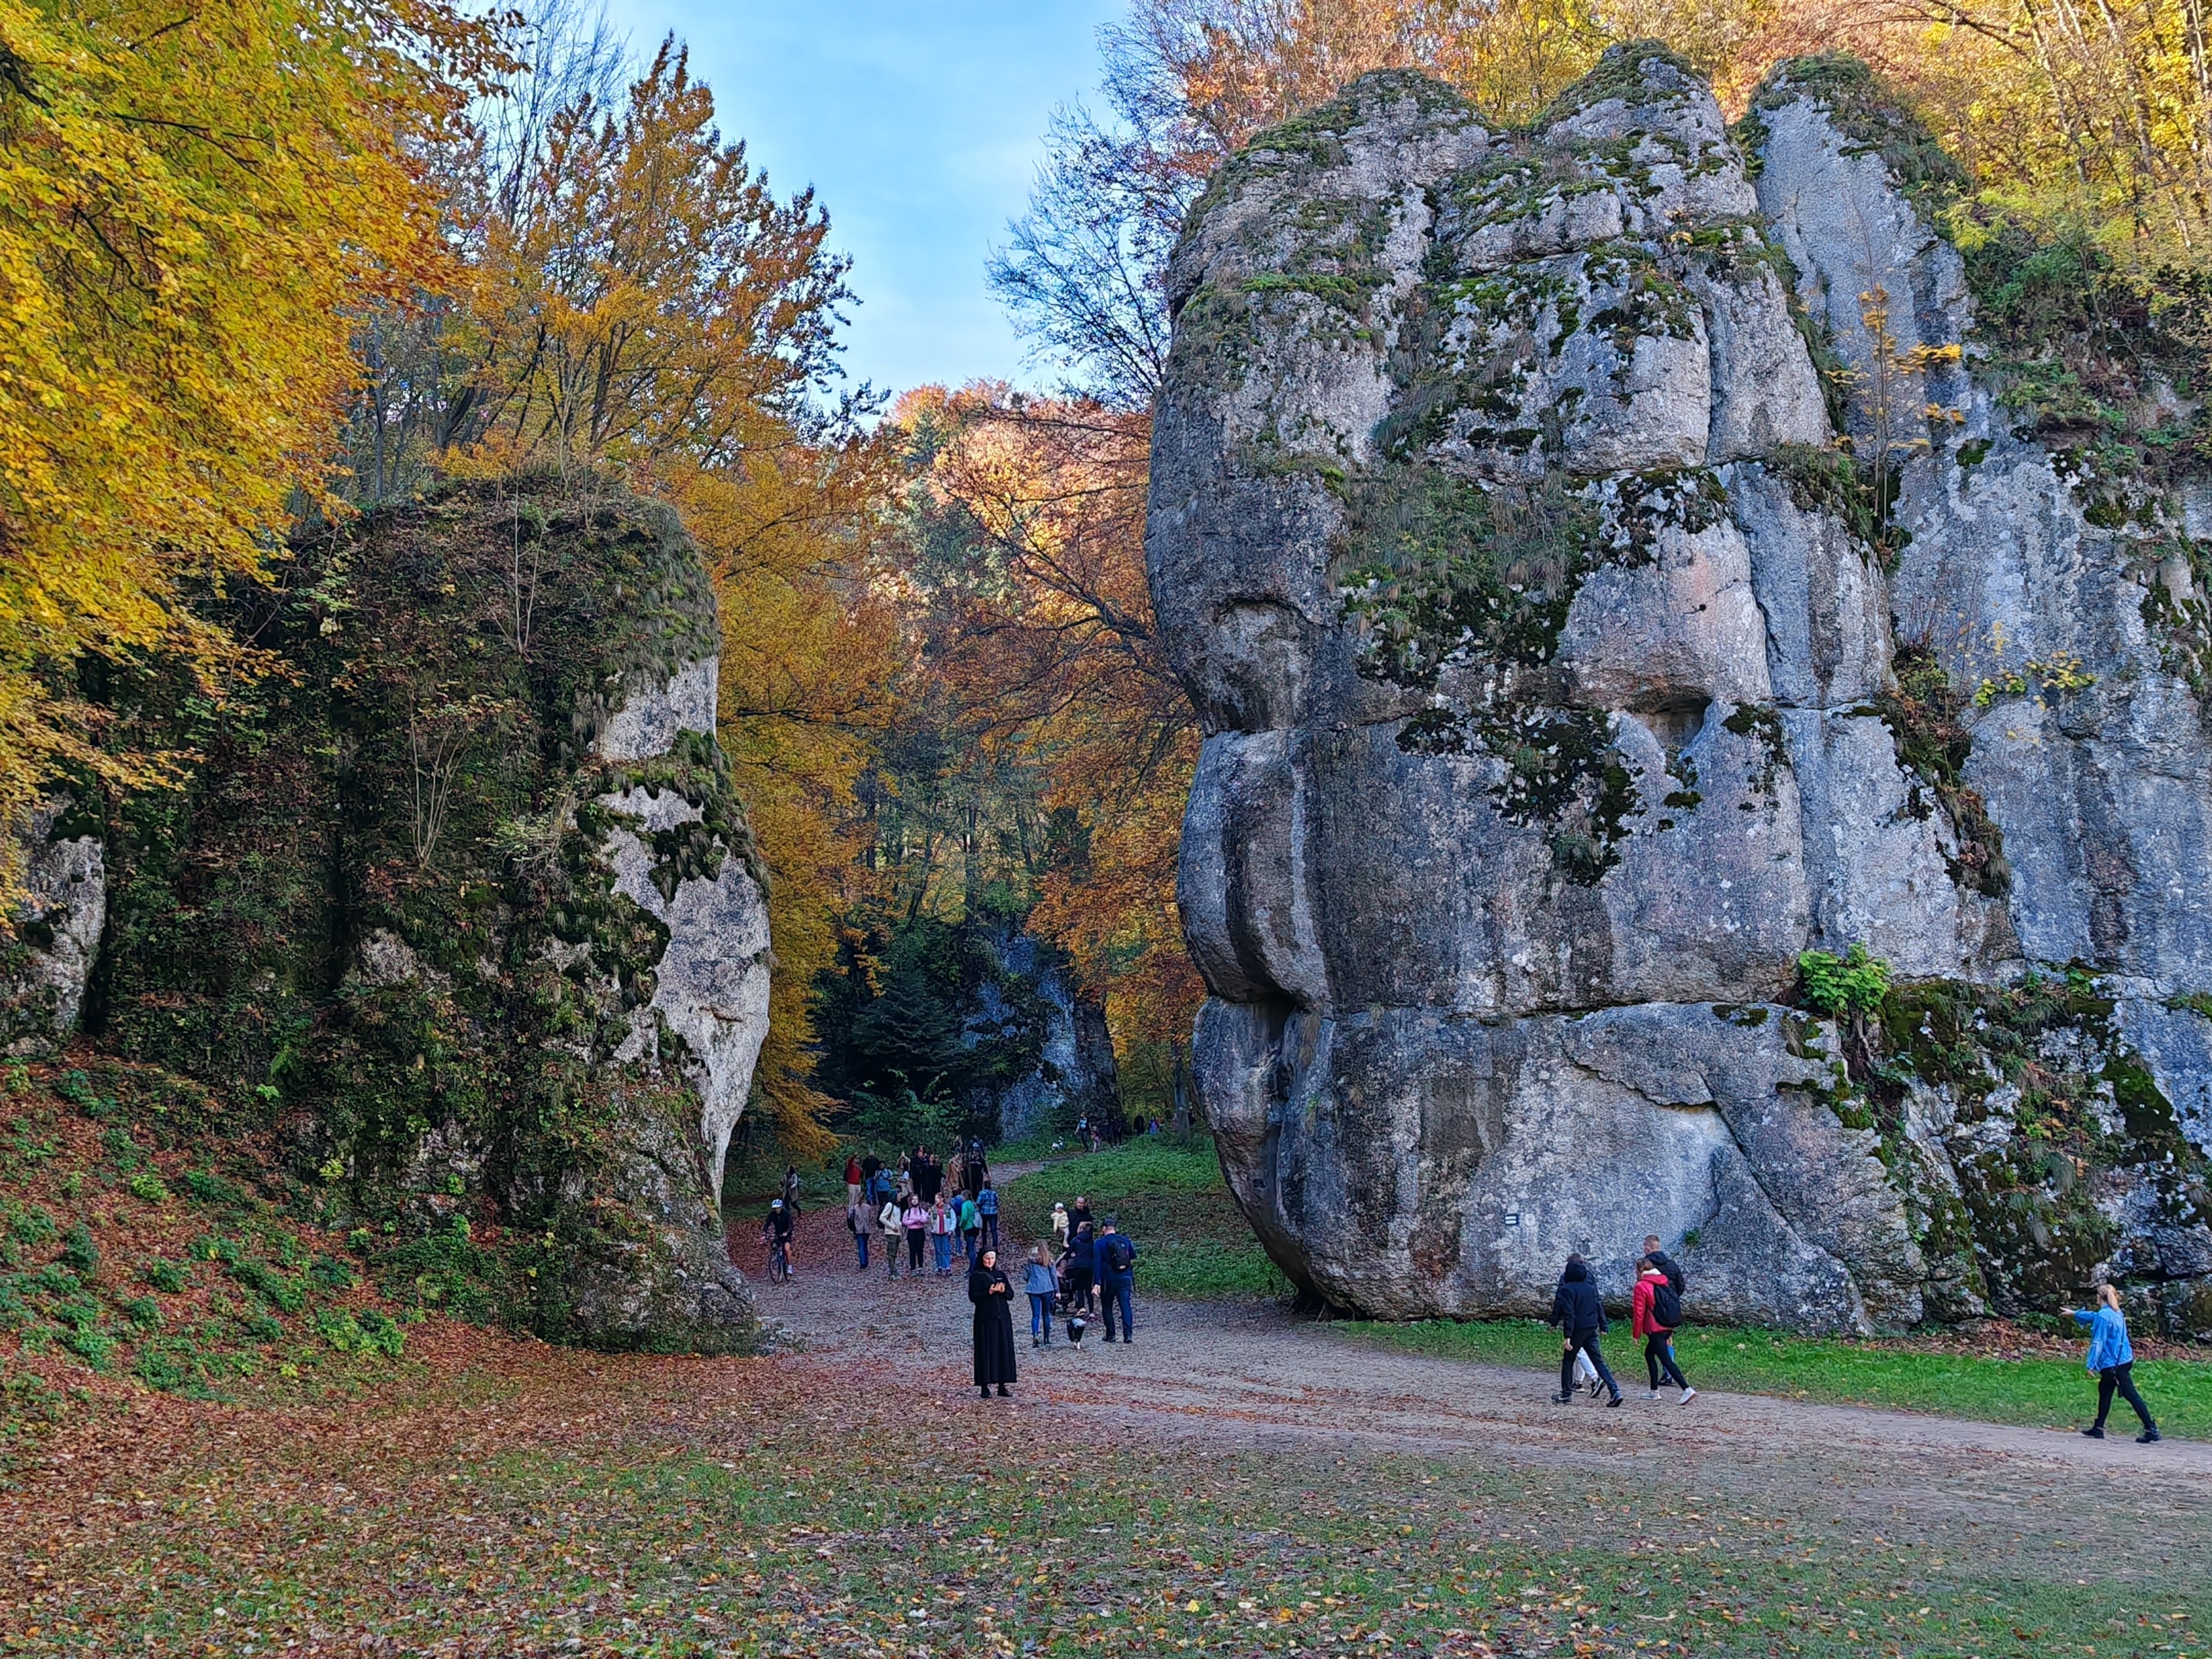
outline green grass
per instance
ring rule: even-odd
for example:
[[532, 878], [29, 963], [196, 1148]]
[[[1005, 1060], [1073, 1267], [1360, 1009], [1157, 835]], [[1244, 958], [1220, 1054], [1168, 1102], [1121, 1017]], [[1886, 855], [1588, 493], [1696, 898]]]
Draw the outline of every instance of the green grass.
[[[2077, 1359], [2000, 1359], [1928, 1351], [1905, 1342], [1857, 1342], [1788, 1335], [1763, 1330], [1688, 1326], [1676, 1336], [1676, 1358], [1692, 1385], [1707, 1389], [1918, 1411], [1948, 1416], [2036, 1426], [2076, 1426], [2094, 1415], [2094, 1382]], [[1535, 1321], [1395, 1324], [1352, 1322], [1334, 1328], [1358, 1338], [1443, 1357], [1556, 1371], [1561, 1343], [1557, 1333]], [[2134, 1375], [2163, 1432], [2183, 1438], [2212, 1439], [2212, 1361], [2139, 1361]], [[1631, 1338], [1624, 1321], [1605, 1343], [1608, 1362], [1625, 1387], [1643, 1387], [1642, 1344]], [[2136, 1419], [2123, 1402], [2115, 1401], [2115, 1422], [2133, 1434]]]
[[1094, 1216], [1112, 1216], [1140, 1248], [1136, 1281], [1139, 1292], [1187, 1298], [1249, 1298], [1286, 1296], [1292, 1288], [1255, 1241], [1227, 1189], [1212, 1146], [1201, 1139], [1185, 1147], [1164, 1141], [1137, 1141], [1096, 1154], [1070, 1158], [1008, 1183], [1002, 1192], [1003, 1212], [1018, 1240], [1048, 1237], [1052, 1203], [1088, 1195]]
[[[52, 1506], [107, 1498], [98, 1527], [0, 1516], [0, 1566], [25, 1588], [0, 1607], [0, 1645], [13, 1650], [175, 1654], [303, 1648], [422, 1651], [461, 1629], [486, 1651], [761, 1659], [886, 1653], [1137, 1659], [1184, 1653], [1306, 1659], [1325, 1653], [1668, 1655], [1668, 1659], [2174, 1654], [2202, 1651], [2194, 1628], [2212, 1608], [2188, 1562], [2203, 1545], [2200, 1516], [2130, 1545], [2126, 1575], [2082, 1572], [2110, 1543], [2096, 1514], [2044, 1516], [2002, 1549], [1940, 1505], [1926, 1517], [1847, 1518], [1827, 1484], [1728, 1492], [1672, 1469], [1580, 1463], [1553, 1479], [1476, 1456], [1426, 1459], [1307, 1444], [1265, 1452], [1207, 1450], [1121, 1437], [1093, 1422], [1074, 1436], [933, 1389], [825, 1390], [823, 1374], [727, 1364], [668, 1370], [539, 1355], [535, 1376], [453, 1376], [308, 1444], [293, 1430], [213, 1434], [135, 1470], [88, 1468]], [[496, 1414], [497, 1432], [453, 1435], [454, 1407]]]

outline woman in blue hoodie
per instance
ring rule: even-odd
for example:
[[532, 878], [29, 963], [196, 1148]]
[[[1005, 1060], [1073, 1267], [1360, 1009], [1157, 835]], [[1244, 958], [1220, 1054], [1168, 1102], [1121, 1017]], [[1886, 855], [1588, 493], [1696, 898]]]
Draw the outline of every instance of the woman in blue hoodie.
[[2107, 1282], [2098, 1288], [2099, 1305], [2094, 1310], [2069, 1310], [2075, 1320], [2091, 1330], [2086, 1368], [2099, 1378], [2099, 1409], [2094, 1424], [2081, 1431], [2088, 1437], [2105, 1438], [2105, 1424], [2116, 1393], [2135, 1410], [2145, 1431], [2136, 1437], [2140, 1443], [2157, 1443], [2162, 1437], [2131, 1379], [2132, 1351], [2117, 1287]]

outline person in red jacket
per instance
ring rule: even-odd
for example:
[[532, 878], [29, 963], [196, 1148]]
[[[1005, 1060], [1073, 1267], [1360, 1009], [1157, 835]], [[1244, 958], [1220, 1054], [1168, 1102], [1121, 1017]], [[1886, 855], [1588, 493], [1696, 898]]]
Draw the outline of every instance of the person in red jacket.
[[848, 1188], [848, 1208], [856, 1206], [860, 1203], [863, 1173], [858, 1153], [849, 1153], [843, 1176]]
[[1674, 1326], [1660, 1322], [1661, 1287], [1666, 1288], [1666, 1300], [1679, 1321], [1679, 1302], [1664, 1270], [1649, 1255], [1638, 1258], [1638, 1279], [1633, 1291], [1632, 1304], [1632, 1334], [1645, 1340], [1644, 1355], [1650, 1384], [1645, 1398], [1657, 1400], [1662, 1372], [1681, 1390], [1680, 1403], [1686, 1403], [1697, 1392], [1686, 1381], [1674, 1357], [1672, 1345]]

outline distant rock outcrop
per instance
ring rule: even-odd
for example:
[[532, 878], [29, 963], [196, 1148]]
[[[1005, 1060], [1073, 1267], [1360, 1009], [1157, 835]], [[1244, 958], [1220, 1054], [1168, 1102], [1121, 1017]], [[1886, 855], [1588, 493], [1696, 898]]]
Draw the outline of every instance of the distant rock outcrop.
[[[1327, 1301], [1391, 1317], [1540, 1311], [1569, 1249], [1591, 1256], [1616, 1294], [1647, 1231], [1688, 1260], [1698, 1315], [1846, 1331], [2049, 1307], [2117, 1273], [2170, 1329], [2212, 1332], [2212, 1242], [2203, 1154], [2212, 1140], [2212, 740], [2169, 627], [2205, 628], [2179, 501], [2094, 525], [2071, 480], [1971, 374], [1971, 311], [1957, 254], [1922, 216], [1905, 166], [1948, 164], [1907, 146], [1855, 65], [1785, 65], [1763, 90], [1740, 149], [1705, 87], [1663, 51], [1617, 48], [1532, 131], [1498, 131], [1438, 83], [1391, 72], [1252, 141], [1195, 207], [1170, 272], [1176, 340], [1156, 418], [1147, 555], [1162, 629], [1208, 730], [1185, 829], [1180, 887], [1191, 945], [1212, 992], [1195, 1036], [1199, 1085], [1238, 1200], [1285, 1271]], [[1899, 980], [1879, 1014], [1843, 1028], [1794, 1006], [1800, 952], [1861, 945]]]

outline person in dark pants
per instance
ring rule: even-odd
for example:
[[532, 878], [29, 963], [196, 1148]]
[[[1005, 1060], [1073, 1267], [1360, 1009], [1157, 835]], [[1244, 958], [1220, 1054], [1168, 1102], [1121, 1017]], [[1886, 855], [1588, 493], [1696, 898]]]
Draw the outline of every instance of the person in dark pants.
[[2134, 1409], [2144, 1429], [2136, 1438], [2140, 1443], [2154, 1443], [2162, 1438], [2131, 1377], [2133, 1354], [2117, 1287], [2109, 1282], [2099, 1286], [2099, 1305], [2094, 1310], [2067, 1310], [2077, 1323], [2090, 1328], [2090, 1341], [2086, 1360], [2087, 1369], [2099, 1378], [2099, 1407], [2094, 1424], [2081, 1431], [2088, 1437], [2105, 1438], [2105, 1425], [2116, 1393]]
[[1006, 1274], [998, 1267], [996, 1251], [986, 1250], [969, 1275], [968, 1291], [973, 1307], [974, 1379], [981, 1395], [988, 1397], [994, 1386], [1001, 1398], [1008, 1395], [1008, 1385], [1016, 1381], [1016, 1362], [1011, 1310], [1012, 1288]]
[[1096, 1234], [1086, 1215], [1072, 1228], [1064, 1286], [1065, 1297], [1082, 1311], [1091, 1312], [1095, 1279], [1096, 1254]]
[[1656, 1400], [1662, 1372], [1681, 1390], [1680, 1403], [1686, 1403], [1696, 1395], [1679, 1368], [1672, 1349], [1675, 1325], [1661, 1316], [1668, 1311], [1679, 1321], [1680, 1304], [1663, 1269], [1648, 1255], [1638, 1260], [1639, 1278], [1632, 1297], [1632, 1333], [1645, 1340], [1644, 1354], [1650, 1386], [1645, 1398]]
[[986, 1173], [975, 1200], [981, 1222], [986, 1248], [995, 1249], [1001, 1248], [998, 1231], [999, 1197], [993, 1183]]
[[1095, 1278], [1099, 1287], [1107, 1342], [1115, 1342], [1115, 1314], [1118, 1304], [1121, 1322], [1121, 1340], [1125, 1346], [1133, 1341], [1133, 1265], [1137, 1252], [1134, 1242], [1119, 1231], [1116, 1220], [1109, 1217], [1103, 1221], [1095, 1245]]
[[1560, 1328], [1566, 1339], [1561, 1362], [1560, 1387], [1554, 1403], [1570, 1403], [1573, 1399], [1573, 1361], [1577, 1350], [1586, 1354], [1609, 1394], [1608, 1407], [1619, 1407], [1623, 1395], [1607, 1365], [1599, 1345], [1600, 1334], [1609, 1328], [1599, 1293], [1580, 1255], [1571, 1255], [1556, 1291], [1553, 1308], [1547, 1322]]

